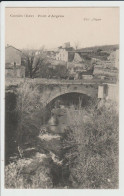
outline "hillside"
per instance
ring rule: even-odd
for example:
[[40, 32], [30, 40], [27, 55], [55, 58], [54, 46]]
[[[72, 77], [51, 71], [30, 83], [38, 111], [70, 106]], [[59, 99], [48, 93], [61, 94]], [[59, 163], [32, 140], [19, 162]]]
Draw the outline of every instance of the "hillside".
[[107, 45], [97, 46], [89, 47], [78, 49], [78, 51], [83, 52], [97, 52], [99, 50], [109, 52], [119, 49], [119, 45], [117, 44], [115, 45]]

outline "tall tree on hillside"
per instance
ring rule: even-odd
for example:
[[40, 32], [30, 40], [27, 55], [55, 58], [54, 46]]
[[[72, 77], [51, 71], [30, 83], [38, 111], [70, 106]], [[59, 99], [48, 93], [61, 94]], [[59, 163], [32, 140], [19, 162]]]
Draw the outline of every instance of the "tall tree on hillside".
[[80, 48], [80, 42], [78, 41], [77, 40], [74, 44], [75, 51], [76, 50]]

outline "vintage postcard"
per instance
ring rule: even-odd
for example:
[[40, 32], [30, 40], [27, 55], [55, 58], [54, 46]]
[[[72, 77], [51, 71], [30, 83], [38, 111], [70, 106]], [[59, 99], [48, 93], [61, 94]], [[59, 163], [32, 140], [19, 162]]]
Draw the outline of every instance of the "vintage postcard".
[[3, 175], [4, 183], [4, 189], [62, 189], [85, 189], [89, 190], [106, 189], [119, 189], [119, 87], [120, 47], [120, 9], [118, 6], [98, 7], [43, 7], [6, 6], [4, 10], [5, 14], [4, 51], [4, 75], [5, 81], [4, 85], [5, 93], [4, 150], [4, 170]]

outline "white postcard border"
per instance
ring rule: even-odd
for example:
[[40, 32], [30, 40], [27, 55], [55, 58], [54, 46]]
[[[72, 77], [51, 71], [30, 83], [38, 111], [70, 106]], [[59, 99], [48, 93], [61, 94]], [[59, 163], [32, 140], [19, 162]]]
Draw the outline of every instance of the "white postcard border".
[[[47, 195], [56, 196], [65, 194], [64, 195], [66, 196], [78, 194], [80, 196], [84, 194], [88, 196], [92, 195], [99, 196], [107, 195], [108, 196], [119, 196], [124, 195], [124, 159], [123, 155], [124, 143], [124, 133], [123, 129], [124, 113], [123, 106], [124, 108], [124, 86], [123, 88], [124, 82], [124, 54], [123, 56], [124, 50], [124, 2], [120, 1], [109, 1], [105, 2], [105, 1], [100, 2], [96, 1], [52, 1], [32, 2], [34, 1], [28, 2], [19, 2], [15, 1], [17, 2], [2, 2], [1, 5], [1, 55], [0, 82], [1, 86], [0, 97], [0, 119], [1, 141], [1, 190], [2, 196], [17, 196], [28, 195], [32, 196], [37, 195], [37, 196], [44, 195], [49, 196]], [[5, 123], [4, 125], [5, 113], [4, 105], [5, 95], [4, 97], [5, 91], [5, 79], [4, 75], [5, 71], [5, 48], [5, 7], [120, 7], [120, 78], [119, 76], [120, 82], [120, 142], [119, 146], [120, 150], [119, 167], [120, 165], [119, 179], [120, 183], [119, 184], [119, 189], [115, 190], [80, 190], [74, 189], [74, 190], [48, 189], [21, 189], [23, 190], [17, 189], [4, 189], [4, 135], [4, 131]]]

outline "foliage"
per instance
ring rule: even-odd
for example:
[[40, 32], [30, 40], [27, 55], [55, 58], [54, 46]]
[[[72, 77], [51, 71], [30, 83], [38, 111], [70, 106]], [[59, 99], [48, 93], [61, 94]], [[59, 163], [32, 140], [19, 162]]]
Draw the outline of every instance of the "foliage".
[[17, 99], [16, 108], [18, 124], [17, 127], [17, 142], [19, 146], [24, 146], [25, 143], [30, 142], [31, 144], [31, 139], [35, 137], [39, 132], [42, 122], [43, 109], [43, 105], [41, 100], [41, 96], [37, 87], [32, 85], [27, 82], [23, 83], [22, 83], [18, 89], [17, 94]]
[[28, 51], [24, 51], [24, 54], [22, 59], [22, 63], [26, 68], [26, 77], [28, 77], [32, 78], [37, 77], [37, 75], [39, 72], [40, 67], [41, 67], [46, 64], [46, 56], [43, 50], [41, 50], [39, 55], [37, 55], [36, 56], [35, 51], [30, 51], [30, 50]]
[[48, 63], [46, 64], [45, 64], [41, 67], [40, 68], [39, 73], [39, 77], [46, 78], [56, 78], [61, 79], [65, 78], [63, 79], [67, 78], [68, 74], [68, 72], [66, 66], [62, 65], [59, 65], [55, 66], [55, 67]]
[[23, 189], [26, 188], [52, 188], [53, 185], [52, 184], [50, 176], [50, 171], [48, 167], [46, 166], [48, 165], [47, 160], [40, 159], [36, 157], [32, 158], [34, 159], [20, 159], [17, 161], [10, 164], [5, 167], [5, 187], [8, 188], [12, 188], [10, 189], [17, 188]]
[[57, 76], [62, 79], [63, 77], [64, 79], [68, 77], [68, 72], [66, 66], [60, 65], [58, 65], [55, 70], [56, 76]]
[[53, 74], [54, 76], [54, 71], [53, 67], [50, 67], [52, 66], [48, 63], [43, 65], [41, 66], [43, 67], [40, 67], [38, 75], [38, 77], [43, 78], [48, 78], [46, 79], [52, 78]]
[[106, 189], [113, 188], [118, 188], [118, 115], [115, 109], [114, 110], [114, 105], [109, 105], [109, 104], [101, 108], [97, 109], [91, 106], [85, 110], [80, 110], [76, 112], [68, 112], [68, 128], [65, 139], [63, 145], [67, 151], [65, 155], [65, 159], [66, 165], [68, 165], [70, 169], [70, 180], [72, 188], [87, 188], [91, 189], [98, 188], [102, 188]]

